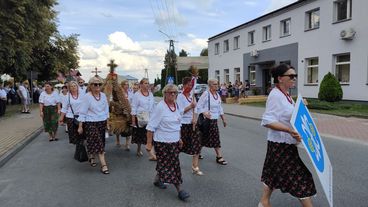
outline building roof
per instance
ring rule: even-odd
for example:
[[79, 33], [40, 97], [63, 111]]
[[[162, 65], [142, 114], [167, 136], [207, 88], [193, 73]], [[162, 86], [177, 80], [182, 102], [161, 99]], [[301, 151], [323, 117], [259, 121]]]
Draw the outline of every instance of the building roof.
[[129, 75], [124, 75], [126, 76], [122, 75], [118, 75], [118, 81], [128, 80], [133, 81], [138, 81], [138, 79], [134, 77]]
[[218, 34], [209, 38], [209, 41], [216, 39], [227, 34], [244, 28], [251, 25], [255, 24], [264, 20], [278, 15], [295, 7], [299, 7], [303, 5], [317, 0], [298, 0], [298, 1], [276, 10], [261, 16], [257, 18], [247, 22], [235, 27]]
[[198, 68], [199, 69], [208, 69], [209, 65], [208, 56], [198, 56], [196, 57], [177, 57], [177, 70], [179, 71], [183, 71], [188, 70], [191, 65], [192, 65]]

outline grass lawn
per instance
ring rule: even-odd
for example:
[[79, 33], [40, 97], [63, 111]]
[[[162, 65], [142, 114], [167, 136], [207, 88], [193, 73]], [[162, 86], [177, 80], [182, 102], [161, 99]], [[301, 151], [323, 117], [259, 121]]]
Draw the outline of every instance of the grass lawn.
[[[355, 117], [364, 118], [368, 119], [368, 104], [363, 103], [349, 102], [337, 102], [333, 103], [322, 101], [321, 101], [314, 99], [308, 99], [308, 107], [311, 112], [312, 112], [335, 115], [339, 116], [348, 117]], [[248, 103], [249, 106], [265, 107], [265, 102], [259, 102], [257, 103]]]

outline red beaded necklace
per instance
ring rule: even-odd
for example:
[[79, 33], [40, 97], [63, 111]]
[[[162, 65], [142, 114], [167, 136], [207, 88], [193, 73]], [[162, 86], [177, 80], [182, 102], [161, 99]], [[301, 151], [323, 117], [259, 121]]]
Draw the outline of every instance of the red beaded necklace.
[[101, 97], [101, 94], [99, 92], [98, 98], [92, 93], [93, 96], [96, 101], [100, 101]]
[[211, 91], [212, 97], [216, 100], [218, 100], [218, 95], [215, 91], [216, 96], [216, 98], [212, 92]]
[[173, 110], [171, 106], [169, 106], [169, 104], [165, 101], [167, 100], [164, 100], [166, 104], [170, 110], [170, 111], [175, 112], [176, 110], [176, 105], [174, 102], [174, 108]]
[[188, 97], [186, 94], [183, 94], [189, 103], [193, 102], [192, 101], [192, 98], [189, 98], [190, 93], [189, 95], [188, 93]]
[[78, 99], [79, 93], [77, 90], [77, 96], [76, 97], [71, 93], [73, 99], [76, 100]]
[[293, 104], [293, 101], [291, 97], [288, 93], [286, 93], [283, 91], [281, 89], [278, 85], [275, 86], [283, 93], [290, 104]]

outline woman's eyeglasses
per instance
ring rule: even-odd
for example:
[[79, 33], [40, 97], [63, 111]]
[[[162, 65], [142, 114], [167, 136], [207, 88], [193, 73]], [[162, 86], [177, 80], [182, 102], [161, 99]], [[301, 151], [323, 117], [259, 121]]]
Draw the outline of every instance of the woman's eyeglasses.
[[296, 74], [290, 74], [286, 75], [281, 75], [281, 77], [287, 76], [291, 79], [296, 79], [298, 75]]
[[169, 92], [170, 91], [166, 92], [165, 93], [173, 95], [177, 95], [179, 93], [177, 91], [173, 91]]
[[93, 83], [93, 84], [95, 87], [100, 86], [102, 86], [102, 83]]

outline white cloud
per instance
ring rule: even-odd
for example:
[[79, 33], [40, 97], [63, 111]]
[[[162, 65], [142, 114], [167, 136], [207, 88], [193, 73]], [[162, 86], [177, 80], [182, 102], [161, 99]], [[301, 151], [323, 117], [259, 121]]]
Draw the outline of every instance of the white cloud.
[[249, 6], [256, 6], [258, 3], [254, 0], [247, 0], [243, 2], [244, 5]]
[[289, 4], [296, 2], [298, 0], [270, 0], [269, 6], [267, 8], [264, 12], [264, 13], [268, 13], [272, 11], [276, 10]]
[[92, 46], [81, 46], [80, 49], [80, 54], [81, 58], [86, 60], [91, 59], [96, 59], [98, 56], [97, 52], [95, 50]]
[[127, 36], [124, 32], [115, 32], [109, 35], [109, 41], [111, 42], [114, 47], [114, 49], [121, 50], [128, 52], [133, 52], [142, 50], [141, 46], [137, 42], [133, 42], [133, 40]]

